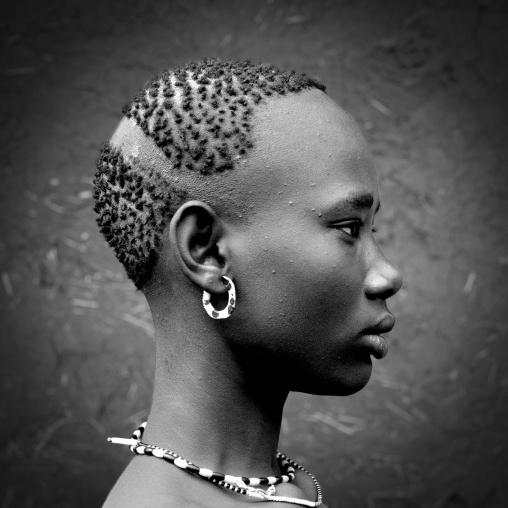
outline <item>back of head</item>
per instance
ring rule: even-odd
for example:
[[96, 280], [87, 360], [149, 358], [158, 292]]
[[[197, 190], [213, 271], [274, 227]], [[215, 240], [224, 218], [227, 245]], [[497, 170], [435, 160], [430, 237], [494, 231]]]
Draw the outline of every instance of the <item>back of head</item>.
[[[94, 182], [95, 211], [99, 214], [97, 221], [104, 236], [138, 289], [143, 289], [150, 280], [157, 261], [163, 231], [176, 210], [185, 202], [196, 198], [192, 181], [199, 182], [208, 175], [232, 171], [253, 147], [252, 122], [258, 108], [269, 99], [314, 88], [324, 91], [325, 87], [317, 81], [294, 71], [281, 71], [270, 65], [209, 59], [190, 63], [181, 67], [165, 71], [150, 81], [123, 110], [125, 118], [149, 138], [165, 159], [165, 165], [148, 165], [135, 153], [127, 153], [110, 143], [104, 145], [99, 157]], [[180, 185], [178, 175], [186, 174], [186, 185]]]

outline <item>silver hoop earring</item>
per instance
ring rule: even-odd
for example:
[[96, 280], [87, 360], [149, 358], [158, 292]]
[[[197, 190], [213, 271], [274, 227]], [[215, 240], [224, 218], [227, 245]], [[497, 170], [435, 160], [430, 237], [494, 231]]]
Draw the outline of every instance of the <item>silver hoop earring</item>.
[[203, 291], [203, 295], [202, 300], [203, 306], [208, 315], [214, 319], [224, 319], [229, 317], [233, 312], [235, 308], [236, 302], [236, 293], [235, 286], [233, 282], [229, 277], [223, 276], [222, 281], [228, 291], [228, 302], [227, 306], [223, 309], [219, 311], [215, 309], [211, 303], [210, 299], [211, 297], [210, 293]]

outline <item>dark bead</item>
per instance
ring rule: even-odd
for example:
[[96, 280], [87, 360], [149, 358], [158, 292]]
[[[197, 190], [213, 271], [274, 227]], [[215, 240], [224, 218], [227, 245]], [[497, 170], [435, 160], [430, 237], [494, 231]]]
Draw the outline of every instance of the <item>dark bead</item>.
[[164, 453], [163, 455], [163, 459], [171, 463], [174, 463], [175, 458], [171, 455], [168, 453]]

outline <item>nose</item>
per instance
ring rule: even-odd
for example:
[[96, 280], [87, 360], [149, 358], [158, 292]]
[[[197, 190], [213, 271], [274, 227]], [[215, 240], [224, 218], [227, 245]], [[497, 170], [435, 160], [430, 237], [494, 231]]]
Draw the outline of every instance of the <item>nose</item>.
[[387, 299], [396, 294], [402, 286], [403, 280], [401, 272], [390, 262], [387, 259], [378, 248], [374, 261], [368, 271], [364, 282], [365, 292], [368, 298], [373, 299], [379, 298], [383, 299]]

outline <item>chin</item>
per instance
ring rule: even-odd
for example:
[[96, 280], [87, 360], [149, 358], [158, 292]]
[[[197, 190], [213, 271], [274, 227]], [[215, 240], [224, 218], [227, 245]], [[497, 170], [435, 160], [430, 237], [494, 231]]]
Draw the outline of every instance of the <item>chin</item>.
[[305, 386], [300, 386], [293, 390], [300, 392], [316, 395], [349, 396], [357, 393], [367, 385], [370, 379], [372, 372], [372, 362], [369, 355], [367, 360], [337, 367], [328, 371], [333, 375], [324, 377], [322, 369], [318, 376], [311, 379], [307, 378]]

